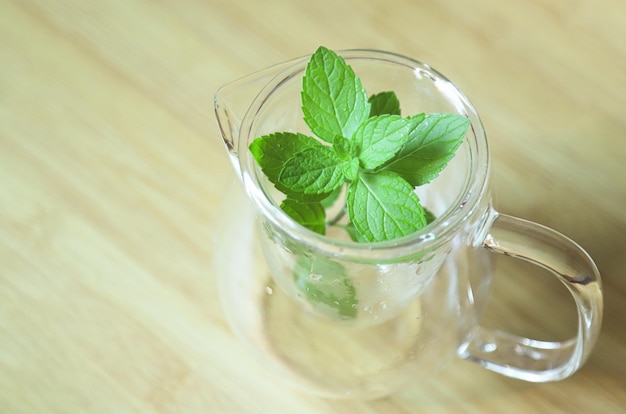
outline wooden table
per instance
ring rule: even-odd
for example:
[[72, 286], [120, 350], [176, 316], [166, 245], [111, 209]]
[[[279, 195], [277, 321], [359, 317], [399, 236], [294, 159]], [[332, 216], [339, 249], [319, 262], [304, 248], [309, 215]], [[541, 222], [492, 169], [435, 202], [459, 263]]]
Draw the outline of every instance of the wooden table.
[[[499, 413], [614, 413], [626, 411], [626, 31], [626, 4], [621, 0], [572, 1], [550, 0], [498, 2], [481, 0], [463, 2], [322, 0], [296, 1], [0, 0], [0, 361], [0, 413]], [[481, 113], [491, 142], [498, 210], [546, 224], [576, 239], [595, 258], [604, 278], [606, 312], [601, 337], [588, 363], [570, 379], [551, 384], [531, 384], [505, 378], [460, 360], [427, 384], [412, 384], [388, 398], [367, 402], [321, 400], [281, 387], [256, 366], [227, 327], [216, 296], [211, 243], [218, 205], [233, 176], [212, 113], [212, 95], [221, 84], [272, 64], [312, 52], [320, 44], [333, 49], [370, 48], [390, 50], [417, 58], [442, 71], [464, 90]], [[500, 273], [483, 323], [546, 339], [574, 331], [573, 303], [564, 288], [530, 268], [514, 266], [507, 260], [497, 263]]]

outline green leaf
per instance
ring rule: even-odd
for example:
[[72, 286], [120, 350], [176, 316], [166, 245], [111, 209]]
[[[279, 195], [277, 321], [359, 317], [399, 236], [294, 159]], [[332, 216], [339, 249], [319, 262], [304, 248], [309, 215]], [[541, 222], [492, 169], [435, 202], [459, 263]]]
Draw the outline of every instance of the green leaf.
[[339, 55], [321, 46], [312, 56], [306, 68], [302, 86], [302, 108], [305, 121], [313, 133], [331, 144], [337, 135], [351, 138], [357, 127], [369, 116], [370, 108], [366, 92], [363, 87], [360, 80], [354, 73], [352, 69]]
[[370, 111], [370, 117], [388, 114], [393, 115], [401, 115], [400, 104], [395, 92], [391, 91], [386, 91], [388, 92], [383, 92], [370, 96], [369, 101], [371, 106]]
[[321, 256], [300, 256], [297, 261], [294, 274], [294, 279], [297, 287], [311, 303], [323, 304], [329, 307], [343, 317], [352, 319], [356, 317], [358, 311], [357, 306], [358, 302], [355, 289], [343, 266], [339, 263]]
[[351, 240], [355, 242], [367, 242], [356, 229], [356, 228], [353, 223], [350, 222], [344, 225], [337, 225], [335, 226], [341, 228], [346, 231]]
[[356, 131], [352, 140], [356, 143], [358, 150], [358, 156], [362, 167], [370, 170], [380, 166], [395, 156], [398, 151], [403, 147], [408, 137], [408, 133], [411, 126], [411, 121], [407, 118], [403, 118], [397, 115], [383, 115], [370, 118], [363, 123]]
[[301, 225], [311, 230], [320, 234], [325, 234], [325, 212], [324, 208], [320, 202], [308, 203], [299, 202], [299, 201], [288, 198], [282, 202], [280, 207], [284, 212]]
[[314, 138], [298, 133], [280, 132], [256, 138], [250, 145], [249, 148], [255, 159], [270, 182], [274, 184], [277, 189], [295, 200], [311, 202], [319, 201], [328, 196], [328, 194], [308, 194], [293, 192], [279, 182], [279, 176], [286, 162], [297, 153], [309, 148], [319, 148], [324, 146], [319, 141]]
[[280, 187], [282, 192], [290, 199], [300, 202], [305, 203], [309, 203], [320, 202], [327, 198], [332, 192], [328, 192], [316, 194], [308, 194], [300, 192], [296, 192], [289, 189], [281, 185], [276, 187]]
[[279, 175], [286, 161], [297, 153], [309, 148], [318, 148], [324, 146], [314, 138], [299, 133], [279, 132], [257, 138], [250, 144], [249, 148], [261, 169], [267, 177], [273, 184], [277, 184]]
[[429, 209], [425, 208], [424, 207], [425, 219], [427, 224], [429, 224], [433, 222], [436, 218], [436, 217]]
[[344, 171], [345, 165], [349, 162], [339, 158], [333, 149], [327, 146], [321, 146], [318, 148], [309, 148], [297, 153], [287, 160], [279, 176], [279, 182], [292, 192], [308, 194], [319, 194], [330, 193], [345, 181]]
[[349, 140], [342, 136], [335, 136], [333, 143], [333, 147], [335, 151], [340, 158], [344, 160], [349, 160], [357, 156], [355, 143], [353, 141]]
[[352, 180], [356, 179], [359, 169], [359, 159], [355, 157], [355, 158], [351, 159], [349, 162], [344, 165], [344, 170], [343, 170], [345, 178], [348, 180]]
[[425, 184], [438, 176], [452, 158], [456, 150], [462, 142], [470, 125], [470, 120], [458, 114], [423, 114], [408, 118], [413, 121], [408, 134], [408, 139], [403, 147], [397, 155], [384, 169], [398, 173], [413, 186], [417, 186]]
[[412, 186], [395, 173], [387, 171], [381, 171], [377, 173], [362, 173], [348, 186], [347, 201], [348, 213], [351, 221], [355, 226], [357, 230], [367, 241], [374, 242], [388, 240], [408, 235], [420, 229], [426, 225], [426, 221], [424, 211]]
[[339, 158], [347, 162], [344, 166], [344, 174], [346, 179], [353, 180], [357, 175], [359, 168], [359, 160], [357, 157], [357, 150], [356, 143], [341, 136], [336, 136], [334, 140], [333, 147]]

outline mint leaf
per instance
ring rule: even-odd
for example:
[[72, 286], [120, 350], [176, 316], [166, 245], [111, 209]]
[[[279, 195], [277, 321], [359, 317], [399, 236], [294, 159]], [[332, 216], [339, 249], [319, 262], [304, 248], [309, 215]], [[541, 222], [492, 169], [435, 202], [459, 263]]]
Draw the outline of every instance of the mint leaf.
[[304, 203], [288, 198], [281, 203], [280, 207], [284, 212], [301, 225], [311, 230], [320, 234], [325, 234], [325, 212], [324, 208], [320, 202], [308, 203]]
[[309, 148], [295, 154], [285, 162], [284, 166], [279, 175], [279, 182], [283, 185], [290, 191], [307, 194], [322, 194], [331, 192], [342, 184], [345, 180], [344, 171], [345, 165], [349, 162], [340, 158], [330, 146], [319, 146], [321, 147]]
[[345, 164], [343, 169], [344, 175], [347, 180], [352, 180], [356, 179], [359, 169], [360, 164], [359, 163], [359, 158], [355, 157]]
[[305, 121], [313, 133], [330, 144], [338, 134], [350, 139], [358, 126], [369, 116], [370, 108], [367, 95], [359, 79], [354, 73], [352, 69], [339, 55], [321, 46], [312, 56], [306, 68], [302, 86], [302, 108]]
[[341, 316], [352, 319], [356, 317], [358, 311], [357, 307], [358, 301], [355, 288], [342, 265], [336, 262], [322, 256], [300, 256], [297, 261], [294, 274], [294, 280], [298, 289], [305, 295], [310, 302], [326, 305], [337, 312]]
[[342, 136], [336, 136], [333, 141], [333, 147], [337, 154], [340, 158], [345, 160], [349, 160], [357, 156], [356, 147], [355, 143], [353, 141], [349, 140]]
[[427, 224], [429, 224], [433, 222], [436, 218], [436, 217], [429, 209], [425, 208], [424, 207], [425, 219]]
[[388, 92], [383, 92], [370, 96], [368, 100], [371, 106], [370, 111], [370, 117], [388, 114], [393, 115], [401, 115], [400, 104], [395, 92], [391, 91], [386, 91]]
[[426, 225], [426, 221], [422, 207], [417, 196], [414, 192], [414, 188], [398, 175], [389, 171], [381, 171], [377, 173], [362, 173], [348, 186], [347, 201], [348, 213], [351, 221], [362, 236], [368, 241], [372, 242], [388, 240], [408, 235], [418, 230]]
[[404, 146], [397, 155], [384, 169], [398, 173], [413, 186], [417, 186], [425, 184], [436, 178], [448, 163], [463, 140], [470, 125], [470, 120], [458, 114], [431, 114], [425, 115], [421, 114], [408, 118], [412, 121], [407, 140]]
[[339, 158], [348, 162], [344, 166], [344, 174], [346, 179], [353, 180], [357, 175], [359, 168], [359, 160], [357, 157], [357, 150], [356, 143], [341, 136], [336, 136], [333, 143], [333, 147]]
[[337, 227], [341, 228], [346, 231], [351, 240], [355, 242], [367, 242], [356, 229], [356, 228], [353, 223], [350, 222], [345, 225], [337, 225]]
[[357, 146], [360, 163], [363, 168], [371, 170], [381, 165], [392, 158], [403, 146], [408, 138], [408, 134], [411, 124], [408, 119], [395, 115], [383, 115], [367, 119], [355, 132], [353, 139]]
[[280, 132], [256, 138], [250, 145], [249, 148], [262, 171], [273, 184], [277, 184], [279, 175], [286, 161], [297, 153], [309, 148], [318, 148], [324, 146], [314, 138], [298, 133]]
[[250, 144], [249, 148], [261, 169], [269, 180], [274, 184], [277, 189], [295, 200], [312, 202], [321, 200], [329, 195], [327, 194], [307, 194], [294, 192], [279, 182], [279, 176], [286, 162], [297, 153], [309, 148], [319, 148], [324, 146], [319, 141], [314, 138], [299, 133], [281, 132], [264, 136], [257, 138]]

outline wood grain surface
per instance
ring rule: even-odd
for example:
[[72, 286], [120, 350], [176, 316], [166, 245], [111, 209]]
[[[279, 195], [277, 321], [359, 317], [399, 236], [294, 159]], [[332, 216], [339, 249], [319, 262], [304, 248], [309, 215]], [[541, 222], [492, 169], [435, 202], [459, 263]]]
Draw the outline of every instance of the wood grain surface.
[[[626, 411], [626, 5], [623, 0], [401, 1], [318, 0], [314, 1], [128, 0], [0, 0], [0, 413], [531, 413], [617, 413]], [[573, 377], [558, 383], [533, 384], [507, 379], [460, 360], [428, 383], [411, 384], [388, 398], [368, 402], [323, 400], [284, 388], [259, 368], [227, 328], [215, 291], [211, 242], [219, 204], [233, 174], [218, 134], [212, 107], [213, 94], [222, 84], [278, 62], [314, 51], [320, 44], [333, 49], [372, 48], [393, 51], [424, 61], [449, 76], [471, 99], [480, 112], [489, 137], [493, 159], [493, 178], [498, 210], [545, 224], [577, 240], [597, 262], [604, 280], [606, 312], [601, 337], [588, 363]], [[541, 338], [568, 337], [575, 328], [574, 306], [565, 288], [534, 270], [502, 259], [484, 323]]]

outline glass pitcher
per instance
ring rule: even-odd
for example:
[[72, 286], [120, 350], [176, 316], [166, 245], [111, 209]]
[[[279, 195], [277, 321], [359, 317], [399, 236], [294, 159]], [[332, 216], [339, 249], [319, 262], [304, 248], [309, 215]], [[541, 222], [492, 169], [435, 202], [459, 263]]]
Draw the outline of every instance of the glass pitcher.
[[[369, 94], [395, 90], [405, 115], [436, 112], [461, 114], [471, 120], [471, 127], [453, 159], [436, 180], [416, 190], [421, 201], [437, 217], [431, 224], [414, 234], [388, 242], [358, 243], [338, 234], [320, 235], [297, 224], [279, 208], [282, 196], [265, 177], [247, 148], [254, 138], [279, 131], [310, 133], [301, 116], [301, 80], [309, 56], [280, 64], [223, 87], [215, 95], [215, 109], [221, 134], [238, 178], [222, 204], [215, 239], [214, 259], [220, 298], [228, 324], [274, 377], [307, 392], [329, 398], [374, 398], [387, 395], [408, 382], [429, 378], [456, 357], [467, 359], [506, 376], [537, 382], [560, 380], [573, 374], [585, 361], [593, 347], [600, 329], [603, 307], [600, 275], [592, 260], [577, 244], [550, 228], [498, 213], [492, 206], [489, 181], [490, 165], [487, 139], [476, 110], [456, 86], [431, 67], [404, 56], [369, 49], [338, 52], [354, 70]], [[493, 275], [491, 261], [494, 252], [527, 261], [547, 269], [570, 290], [578, 310], [577, 336], [565, 341], [543, 342], [480, 326], [479, 319], [490, 294]]]

